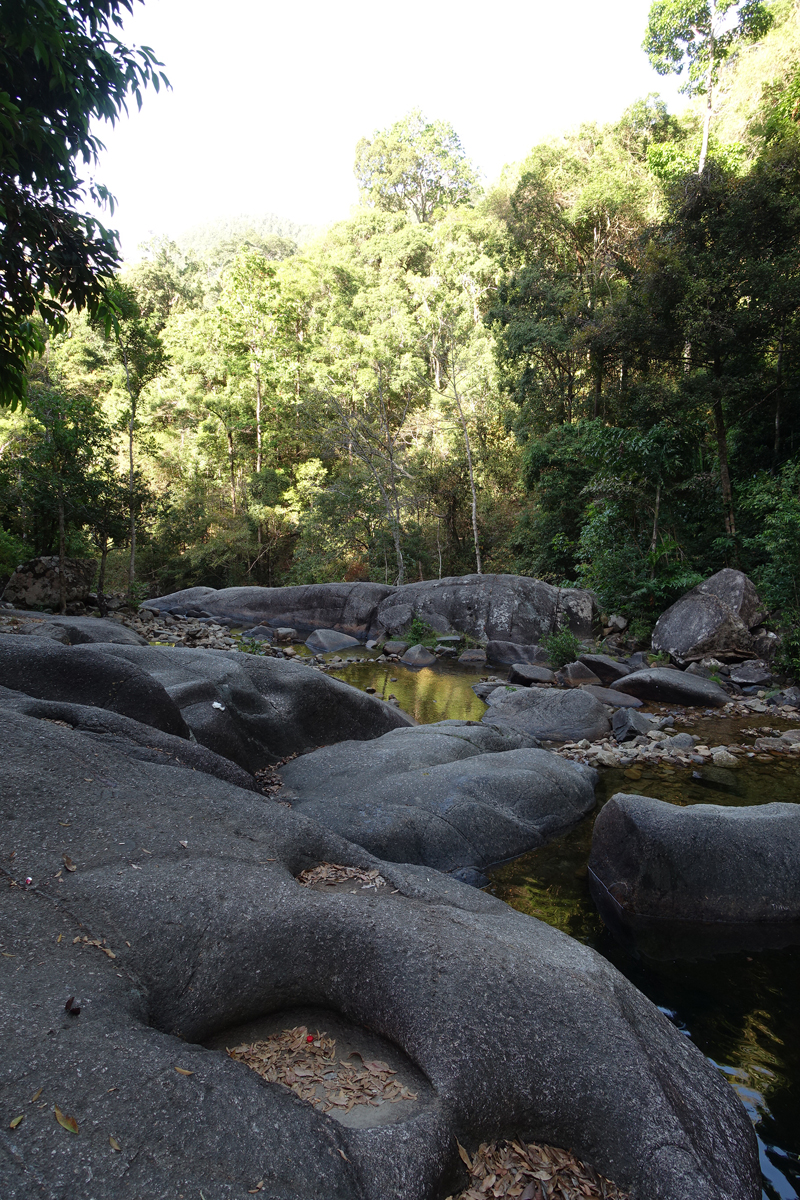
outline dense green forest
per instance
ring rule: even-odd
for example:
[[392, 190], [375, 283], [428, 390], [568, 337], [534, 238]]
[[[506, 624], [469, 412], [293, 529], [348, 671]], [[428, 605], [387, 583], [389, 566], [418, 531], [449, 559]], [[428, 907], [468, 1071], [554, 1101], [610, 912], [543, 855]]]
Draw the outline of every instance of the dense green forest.
[[[60, 331], [43, 329], [44, 352], [29, 364], [27, 405], [0, 411], [0, 576], [34, 555], [66, 552], [103, 559], [107, 588], [131, 588], [134, 597], [190, 586], [373, 579], [392, 583], [471, 572], [512, 572], [594, 588], [603, 604], [646, 627], [678, 594], [725, 564], [745, 568], [787, 620], [800, 608], [800, 29], [794, 0], [778, 0], [749, 42], [718, 39], [718, 62], [688, 58], [697, 99], [679, 119], [651, 95], [606, 127], [588, 123], [533, 148], [526, 159], [484, 190], [453, 128], [415, 113], [358, 143], [355, 167], [363, 205], [324, 233], [267, 216], [195, 231], [182, 242], [158, 238], [108, 286], [118, 320], [77, 312]], [[648, 52], [666, 71], [676, 64], [651, 14]]]

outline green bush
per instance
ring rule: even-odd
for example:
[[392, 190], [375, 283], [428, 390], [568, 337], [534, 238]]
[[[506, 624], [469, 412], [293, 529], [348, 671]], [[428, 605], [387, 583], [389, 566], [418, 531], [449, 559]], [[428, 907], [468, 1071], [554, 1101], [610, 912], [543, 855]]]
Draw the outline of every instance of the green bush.
[[405, 638], [413, 645], [419, 644], [429, 646], [434, 645], [438, 636], [431, 626], [415, 614], [408, 629], [405, 634]]
[[581, 651], [581, 643], [574, 633], [567, 629], [563, 629], [558, 632], [549, 635], [542, 639], [541, 643], [548, 655], [549, 660], [553, 668], [558, 669], [571, 662], [575, 661]]

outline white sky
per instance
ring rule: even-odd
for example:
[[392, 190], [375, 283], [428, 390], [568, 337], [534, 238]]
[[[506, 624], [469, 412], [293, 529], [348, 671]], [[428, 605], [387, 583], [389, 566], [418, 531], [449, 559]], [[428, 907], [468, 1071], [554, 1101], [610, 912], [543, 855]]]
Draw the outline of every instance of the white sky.
[[125, 42], [150, 45], [164, 63], [173, 91], [147, 92], [142, 110], [99, 132], [108, 147], [95, 174], [118, 198], [119, 208], [109, 223], [120, 230], [125, 256], [135, 259], [137, 245], [153, 233], [176, 235], [188, 227], [219, 216], [274, 212], [299, 222], [321, 224], [345, 217], [358, 195], [352, 171], [355, 143], [417, 106], [431, 119], [444, 118], [453, 124], [467, 153], [490, 182], [506, 163], [521, 160], [538, 140], [585, 120], [610, 121], [635, 99], [659, 90], [673, 109], [680, 108], [676, 79], [657, 77], [641, 47], [651, 0], [576, 0], [563, 5], [537, 0], [496, 0], [490, 5], [440, 0], [381, 3], [374, 0], [308, 0], [295, 4], [273, 0], [147, 0], [126, 23]]

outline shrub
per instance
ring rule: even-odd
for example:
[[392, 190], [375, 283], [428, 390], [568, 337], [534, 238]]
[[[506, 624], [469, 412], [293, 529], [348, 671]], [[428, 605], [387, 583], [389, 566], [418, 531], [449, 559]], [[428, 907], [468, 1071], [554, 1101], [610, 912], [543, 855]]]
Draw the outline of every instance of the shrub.
[[543, 638], [541, 643], [547, 652], [550, 663], [556, 670], [569, 663], [574, 662], [581, 650], [581, 643], [574, 633], [568, 629], [562, 629]]

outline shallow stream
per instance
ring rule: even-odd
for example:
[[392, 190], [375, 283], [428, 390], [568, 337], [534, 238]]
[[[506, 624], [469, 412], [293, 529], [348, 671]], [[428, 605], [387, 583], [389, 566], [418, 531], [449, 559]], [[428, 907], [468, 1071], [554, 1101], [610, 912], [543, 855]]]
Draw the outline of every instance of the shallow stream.
[[[586, 868], [596, 812], [565, 837], [493, 871], [489, 890], [517, 909], [549, 923], [600, 952], [657, 1005], [703, 1051], [735, 1087], [753, 1120], [760, 1145], [764, 1200], [800, 1200], [800, 945], [766, 949], [763, 931], [747, 949], [720, 953], [698, 939], [682, 944], [654, 935], [636, 946], [619, 941], [605, 928], [589, 895]], [[602, 770], [598, 792], [598, 810], [614, 792], [635, 792], [675, 803], [758, 804], [773, 801], [800, 802], [800, 773], [794, 763], [752, 761], [736, 770], [706, 766], [696, 770], [652, 766], [626, 774], [621, 770]], [[383, 700], [394, 694], [402, 708], [423, 723], [455, 718], [478, 720], [487, 709], [470, 689], [482, 674], [441, 660], [435, 667], [413, 670], [394, 663], [353, 663], [330, 672], [359, 688], [373, 687]], [[742, 742], [741, 729], [767, 723], [769, 715], [744, 720], [709, 718], [689, 727], [711, 745]]]

